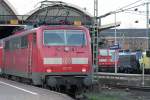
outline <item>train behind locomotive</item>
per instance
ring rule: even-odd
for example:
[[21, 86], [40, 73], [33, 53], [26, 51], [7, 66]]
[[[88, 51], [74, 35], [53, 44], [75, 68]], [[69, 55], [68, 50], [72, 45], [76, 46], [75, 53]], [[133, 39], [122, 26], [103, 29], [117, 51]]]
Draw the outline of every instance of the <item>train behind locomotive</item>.
[[[129, 52], [125, 51], [121, 51], [121, 49], [119, 53], [119, 50], [103, 49], [99, 49], [98, 61], [99, 61], [98, 63], [99, 67], [99, 71], [112, 72], [114, 72], [115, 68], [115, 64], [116, 62], [117, 71], [120, 73], [141, 73], [142, 71], [141, 72], [141, 68], [140, 64], [139, 59], [141, 59], [142, 53], [141, 51], [132, 52], [128, 51]], [[116, 55], [116, 59], [115, 61], [115, 57]], [[147, 68], [146, 66], [145, 68]]]
[[32, 81], [34, 85], [41, 85], [45, 84], [52, 87], [64, 85], [68, 85], [70, 86], [75, 85], [84, 86], [82, 85], [88, 86], [92, 83], [92, 79], [91, 75], [92, 71], [92, 56], [91, 52], [90, 35], [88, 29], [84, 27], [80, 26], [63, 26], [59, 25], [61, 26], [41, 26], [37, 28], [22, 31], [3, 39], [3, 47], [1, 48], [2, 52], [2, 55], [0, 55], [2, 60], [1, 66], [2, 74], [4, 75], [11, 76], [9, 77], [14, 76], [31, 80]]
[[103, 71], [114, 72], [114, 69], [115, 63], [118, 64], [118, 57], [116, 56], [116, 57], [115, 59], [115, 55], [117, 55], [118, 55], [118, 50], [104, 49], [99, 49], [98, 54], [99, 52], [98, 57], [98, 65], [99, 71]]
[[139, 57], [137, 52], [128, 52], [126, 53], [124, 52], [119, 54], [118, 62], [119, 72], [126, 73], [140, 73], [140, 68]]

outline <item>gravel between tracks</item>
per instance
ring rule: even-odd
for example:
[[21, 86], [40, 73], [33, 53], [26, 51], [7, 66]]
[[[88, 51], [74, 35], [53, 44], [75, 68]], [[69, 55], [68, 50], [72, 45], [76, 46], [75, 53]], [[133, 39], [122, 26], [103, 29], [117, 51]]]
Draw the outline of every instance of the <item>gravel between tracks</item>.
[[88, 99], [83, 99], [86, 100], [150, 100], [150, 92], [142, 91], [133, 90], [127, 89], [123, 89], [107, 88], [101, 88], [103, 89], [91, 91], [87, 93], [85, 93], [85, 94], [87, 98]]

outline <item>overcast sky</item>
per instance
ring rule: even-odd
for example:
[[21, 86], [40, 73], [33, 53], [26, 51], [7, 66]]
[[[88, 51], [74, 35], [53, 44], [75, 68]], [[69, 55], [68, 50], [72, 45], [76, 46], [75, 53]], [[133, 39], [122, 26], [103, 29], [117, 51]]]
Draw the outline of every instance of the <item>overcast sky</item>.
[[[122, 23], [122, 27], [130, 27], [132, 28], [145, 27], [145, 16], [141, 15], [130, 14], [124, 13], [118, 13], [116, 19], [117, 17], [117, 21], [121, 21]], [[139, 1], [137, 0], [98, 0], [99, 4], [99, 15], [103, 15], [104, 14], [111, 11], [115, 11], [115, 10], [125, 6], [132, 3], [136, 1]], [[15, 8], [18, 12], [20, 14], [25, 14], [30, 11], [37, 7], [38, 3], [44, 0], [8, 0]], [[77, 5], [82, 8], [86, 8], [88, 12], [92, 14], [93, 16], [94, 0], [58, 0], [56, 1], [61, 1], [69, 3], [76, 5]], [[102, 19], [102, 24], [104, 24], [113, 23], [114, 21], [114, 15], [111, 15], [107, 17]], [[146, 8], [144, 5], [142, 9], [142, 7], [138, 9], [146, 10], [144, 9]], [[139, 4], [143, 2], [147, 0], [141, 0], [141, 2], [140, 1]], [[137, 19], [139, 23], [134, 23]], [[138, 3], [136, 4], [137, 6], [138, 4]], [[53, 1], [55, 0], [50, 0]]]

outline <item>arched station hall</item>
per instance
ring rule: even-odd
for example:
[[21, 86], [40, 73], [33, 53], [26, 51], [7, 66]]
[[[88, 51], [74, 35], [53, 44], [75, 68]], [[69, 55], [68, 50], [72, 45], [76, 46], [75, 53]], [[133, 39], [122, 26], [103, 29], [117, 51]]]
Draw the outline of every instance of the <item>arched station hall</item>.
[[40, 6], [28, 13], [27, 15], [29, 15], [26, 20], [27, 24], [33, 23], [46, 24], [54, 25], [61, 24], [67, 24], [65, 25], [69, 24], [69, 25], [74, 23], [74, 21], [81, 21], [82, 25], [92, 25], [93, 22], [92, 15], [86, 11], [86, 10], [75, 5], [69, 4], [64, 2], [56, 1], [43, 1]]
[[[19, 15], [12, 5], [10, 3], [8, 0], [0, 0], [0, 34], [0, 39], [8, 36], [11, 35], [15, 28], [17, 28], [23, 25], [44, 25], [42, 24], [51, 25], [61, 25], [59, 24], [66, 25], [73, 25], [75, 21], [80, 21], [82, 25], [87, 25], [89, 26], [93, 24], [93, 19], [91, 14], [86, 11], [86, 10], [75, 5], [69, 4], [64, 2], [56, 1], [44, 1], [40, 3], [38, 7], [28, 13], [24, 15]], [[17, 21], [19, 22], [16, 22]]]
[[12, 34], [13, 29], [16, 28], [16, 25], [11, 25], [12, 21], [14, 20], [18, 20], [17, 16], [16, 15], [18, 14], [16, 10], [14, 8], [10, 3], [8, 0], [0, 0], [0, 39], [8, 36]]

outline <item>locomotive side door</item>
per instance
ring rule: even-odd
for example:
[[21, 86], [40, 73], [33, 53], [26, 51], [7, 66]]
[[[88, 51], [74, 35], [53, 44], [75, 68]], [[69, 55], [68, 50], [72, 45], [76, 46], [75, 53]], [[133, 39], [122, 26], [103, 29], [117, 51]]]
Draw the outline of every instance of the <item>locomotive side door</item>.
[[28, 60], [27, 69], [28, 76], [29, 78], [32, 73], [32, 51], [33, 47], [32, 40], [33, 36], [32, 38], [32, 34], [29, 34], [28, 37], [28, 42], [29, 40], [28, 45], [28, 58], [27, 58]]
[[29, 78], [31, 75], [34, 67], [35, 69], [37, 62], [37, 56], [36, 52], [37, 54], [36, 50], [37, 52], [36, 43], [36, 33], [33, 33], [29, 34], [28, 38], [29, 42], [28, 47], [28, 68], [27, 69]]

